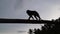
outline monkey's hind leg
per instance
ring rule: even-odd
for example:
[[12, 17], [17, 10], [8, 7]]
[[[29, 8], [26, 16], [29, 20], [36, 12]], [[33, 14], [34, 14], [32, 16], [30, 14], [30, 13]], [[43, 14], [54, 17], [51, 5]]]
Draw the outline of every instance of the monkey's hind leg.
[[38, 16], [39, 20], [41, 20], [40, 16]]
[[38, 20], [36, 16], [33, 16], [37, 19], [35, 20]]
[[40, 16], [39, 19], [40, 20], [41, 20]]

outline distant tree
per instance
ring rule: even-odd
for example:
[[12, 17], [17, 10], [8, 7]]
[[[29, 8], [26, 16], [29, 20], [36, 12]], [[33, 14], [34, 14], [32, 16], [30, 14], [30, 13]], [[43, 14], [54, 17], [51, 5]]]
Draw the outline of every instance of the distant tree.
[[54, 21], [56, 20], [52, 19], [53, 22], [56, 22]]
[[42, 31], [45, 31], [46, 30], [45, 26], [42, 26]]
[[60, 21], [60, 16], [59, 19]]
[[60, 22], [60, 16], [58, 19], [58, 22]]
[[34, 34], [37, 34], [37, 29], [35, 27], [34, 31]]
[[29, 34], [32, 34], [33, 33], [32, 29], [29, 29]]
[[41, 34], [41, 32], [39, 28], [37, 30], [37, 34]]
[[59, 18], [54, 21], [56, 22], [60, 22], [60, 16]]

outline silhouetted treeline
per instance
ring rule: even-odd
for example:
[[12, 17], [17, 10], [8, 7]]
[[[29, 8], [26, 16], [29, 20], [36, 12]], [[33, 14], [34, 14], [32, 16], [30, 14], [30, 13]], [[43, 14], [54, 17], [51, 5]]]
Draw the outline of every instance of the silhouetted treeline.
[[51, 20], [54, 22], [60, 22], [60, 16], [59, 18], [54, 20], [54, 19]]
[[42, 30], [41, 31], [38, 27], [38, 29], [34, 28], [34, 30], [30, 29], [29, 30], [29, 34], [55, 34], [55, 28], [54, 30], [55, 25], [53, 24], [44, 24], [46, 25], [42, 26]]
[[57, 19], [56, 20], [52, 19], [52, 21], [56, 23], [52, 24], [46, 23], [44, 24], [46, 25], [42, 26], [42, 30], [38, 29], [33, 29], [35, 30], [30, 29], [33, 31], [29, 33], [32, 34], [30, 33], [34, 34], [32, 33], [37, 34], [60, 34], [60, 17]]

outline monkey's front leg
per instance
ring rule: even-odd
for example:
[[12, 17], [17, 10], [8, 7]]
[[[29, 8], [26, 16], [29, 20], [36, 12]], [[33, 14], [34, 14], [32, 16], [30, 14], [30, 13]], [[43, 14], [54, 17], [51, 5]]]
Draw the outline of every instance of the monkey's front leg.
[[30, 19], [31, 17], [34, 21], [34, 18], [30, 16], [28, 19], [29, 21]]
[[29, 21], [31, 17], [29, 17], [28, 19]]
[[32, 19], [34, 20], [33, 16]]

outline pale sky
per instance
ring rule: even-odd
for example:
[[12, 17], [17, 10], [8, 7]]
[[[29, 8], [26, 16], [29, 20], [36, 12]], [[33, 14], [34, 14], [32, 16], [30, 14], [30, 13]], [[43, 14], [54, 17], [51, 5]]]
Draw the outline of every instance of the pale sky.
[[13, 18], [24, 19], [28, 19], [28, 15], [26, 14], [26, 10], [29, 10], [27, 9], [32, 10], [36, 10], [39, 14], [42, 19], [46, 20], [57, 19], [59, 16], [60, 18], [60, 0], [0, 0], [0, 18]]

